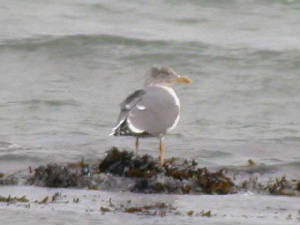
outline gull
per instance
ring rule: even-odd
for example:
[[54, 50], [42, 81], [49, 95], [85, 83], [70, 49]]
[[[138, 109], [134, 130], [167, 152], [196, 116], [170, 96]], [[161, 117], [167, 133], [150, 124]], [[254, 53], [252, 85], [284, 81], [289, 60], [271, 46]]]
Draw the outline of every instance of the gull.
[[172, 86], [176, 83], [183, 83], [187, 84], [191, 82], [189, 78], [180, 75], [170, 68], [163, 66], [153, 66], [147, 71], [143, 89], [137, 90], [128, 96], [120, 105], [120, 113], [116, 125], [113, 127], [111, 135], [118, 136], [136, 136], [135, 147], [136, 154], [138, 154], [139, 144], [139, 138], [152, 136], [153, 137], [159, 137], [159, 158], [160, 164], [162, 167], [164, 163], [163, 150], [164, 152], [163, 143], [163, 138], [166, 134], [168, 132], [172, 130], [176, 127], [180, 117], [180, 102]]

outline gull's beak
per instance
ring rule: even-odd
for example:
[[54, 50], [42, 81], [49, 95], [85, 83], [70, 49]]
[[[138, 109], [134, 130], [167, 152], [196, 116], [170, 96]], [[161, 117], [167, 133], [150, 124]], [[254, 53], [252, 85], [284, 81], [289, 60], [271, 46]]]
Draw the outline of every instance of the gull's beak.
[[180, 76], [176, 78], [176, 83], [183, 83], [187, 84], [191, 83], [191, 81], [188, 77], [182, 76]]

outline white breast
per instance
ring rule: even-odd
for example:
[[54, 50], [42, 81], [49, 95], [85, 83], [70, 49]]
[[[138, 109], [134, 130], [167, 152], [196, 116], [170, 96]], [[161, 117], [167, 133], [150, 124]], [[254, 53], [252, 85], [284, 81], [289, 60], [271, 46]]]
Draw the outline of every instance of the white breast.
[[175, 92], [173, 88], [165, 86], [161, 86], [159, 87], [163, 88], [169, 92], [174, 99], [175, 100], [175, 104], [179, 107], [180, 107], [180, 102], [178, 97]]
[[175, 101], [175, 103], [179, 108], [179, 112], [177, 117], [174, 122], [172, 126], [167, 129], [168, 132], [174, 129], [174, 127], [175, 129], [179, 121], [180, 117], [180, 101], [178, 97], [173, 88], [165, 86], [159, 86], [161, 87], [168, 91], [171, 94]]

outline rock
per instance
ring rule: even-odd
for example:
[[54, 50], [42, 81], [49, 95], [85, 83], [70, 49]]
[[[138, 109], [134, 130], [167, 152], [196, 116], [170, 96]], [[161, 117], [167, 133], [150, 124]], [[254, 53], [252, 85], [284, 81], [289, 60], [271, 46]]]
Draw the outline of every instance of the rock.
[[79, 186], [82, 175], [82, 173], [75, 170], [67, 167], [63, 165], [53, 164], [49, 164], [46, 166], [41, 166], [35, 169], [34, 171], [34, 175], [29, 179], [29, 183], [34, 184], [39, 186], [54, 187], [75, 187]]
[[128, 191], [142, 193], [192, 194], [231, 194], [240, 191], [246, 191], [250, 190], [254, 192], [265, 193], [280, 195], [299, 196], [300, 180], [289, 181], [285, 178], [277, 179], [270, 183], [259, 183], [257, 178], [246, 176], [245, 171], [242, 173], [245, 180], [241, 180], [239, 185], [235, 184], [231, 178], [222, 170], [214, 171], [210, 171], [206, 168], [202, 168], [193, 160], [179, 159], [175, 158], [167, 159], [162, 167], [158, 160], [149, 155], [135, 156], [133, 152], [129, 151], [121, 151], [115, 147], [106, 152], [106, 156], [99, 161], [92, 164], [86, 164], [82, 158], [79, 162], [71, 163], [63, 163], [59, 164], [55, 163], [37, 167], [36, 169], [22, 173], [21, 177], [14, 174], [0, 178], [0, 184], [16, 184], [23, 180], [28, 184], [49, 187], [75, 187], [96, 190]]
[[153, 159], [152, 157], [148, 155], [138, 156], [134, 156], [133, 152], [124, 151], [120, 151], [116, 148], [114, 146], [111, 150], [106, 153], [106, 157], [103, 160], [99, 165], [99, 170], [101, 173], [106, 172], [116, 175], [120, 176], [131, 177], [137, 177], [142, 178], [151, 177], [156, 175], [163, 170], [159, 166], [158, 161]]
[[161, 167], [158, 161], [149, 155], [138, 156], [134, 156], [133, 152], [121, 151], [114, 147], [109, 151], [107, 152], [106, 156], [99, 165], [99, 169], [100, 173], [109, 173], [120, 176], [135, 178], [135, 184], [131, 190], [135, 192], [152, 193], [175, 193], [179, 194], [182, 193], [186, 194], [191, 192], [198, 192], [195, 190], [200, 190], [200, 192], [211, 194], [226, 194], [234, 192], [234, 184], [229, 177], [226, 177], [221, 170], [214, 173], [209, 172], [206, 168], [201, 169], [197, 167], [197, 163], [194, 161], [181, 160], [176, 161], [176, 159], [167, 160], [163, 167]]

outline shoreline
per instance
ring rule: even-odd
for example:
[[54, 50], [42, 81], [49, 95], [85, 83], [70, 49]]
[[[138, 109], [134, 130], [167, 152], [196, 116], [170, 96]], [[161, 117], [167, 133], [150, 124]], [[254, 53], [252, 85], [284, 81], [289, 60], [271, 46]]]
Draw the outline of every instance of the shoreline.
[[112, 148], [100, 159], [93, 163], [87, 163], [82, 159], [76, 162], [62, 163], [52, 163], [25, 170], [12, 174], [3, 174], [0, 178], [0, 216], [3, 223], [28, 225], [37, 224], [56, 224], [66, 220], [70, 224], [114, 224], [119, 225], [121, 220], [123, 225], [140, 224], [203, 224], [213, 225], [262, 224], [269, 225], [294, 224], [300, 222], [299, 193], [299, 180], [282, 177], [270, 181], [264, 174], [269, 169], [262, 165], [257, 165], [249, 159], [248, 165], [240, 168], [225, 168], [217, 170], [202, 168], [196, 161], [179, 158], [166, 159], [166, 164], [162, 168], [157, 160], [148, 155], [135, 156], [132, 152], [120, 151], [116, 148]]
[[[17, 202], [8, 204], [0, 202], [0, 212], [1, 220], [7, 224], [56, 224], [62, 221], [68, 221], [68, 223], [77, 224], [87, 223], [91, 224], [120, 224], [120, 219], [125, 224], [152, 224], [156, 223], [165, 224], [179, 224], [183, 223], [188, 224], [202, 223], [209, 224], [275, 224], [294, 224], [300, 221], [299, 213], [298, 198], [282, 196], [275, 196], [277, 197], [247, 193], [242, 193], [226, 195], [180, 195], [158, 194], [141, 194], [126, 192], [117, 192], [107, 191], [60, 188], [51, 188], [28, 186], [0, 186], [0, 194], [15, 196], [25, 195], [29, 202]], [[43, 202], [46, 196], [48, 200]], [[156, 205], [156, 208], [148, 208]]]

